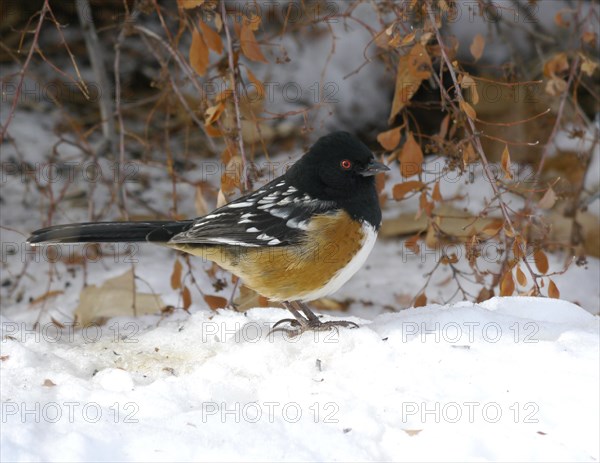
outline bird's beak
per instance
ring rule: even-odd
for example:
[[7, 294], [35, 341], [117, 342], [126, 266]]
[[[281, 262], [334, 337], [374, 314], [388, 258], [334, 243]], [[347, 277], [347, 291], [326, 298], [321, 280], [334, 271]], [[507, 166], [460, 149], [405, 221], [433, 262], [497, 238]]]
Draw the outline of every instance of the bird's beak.
[[378, 173], [391, 170], [387, 166], [382, 163], [378, 162], [372, 159], [367, 166], [363, 170], [359, 172], [360, 175], [365, 176], [373, 176]]

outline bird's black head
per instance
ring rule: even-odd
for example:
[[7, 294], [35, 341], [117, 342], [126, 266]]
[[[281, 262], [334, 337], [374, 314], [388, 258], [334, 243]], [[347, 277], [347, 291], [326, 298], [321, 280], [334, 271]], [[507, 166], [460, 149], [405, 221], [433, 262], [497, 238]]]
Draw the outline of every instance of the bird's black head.
[[[362, 219], [366, 218], [376, 220], [379, 224], [381, 215], [375, 185], [375, 174], [389, 169], [384, 165], [376, 161], [372, 153], [366, 145], [349, 133], [340, 131], [321, 137], [301, 159], [289, 169], [286, 175], [289, 182], [312, 197], [324, 200], [331, 200], [339, 202], [352, 216]], [[364, 217], [367, 213], [371, 217]], [[371, 209], [373, 213], [366, 212]]]

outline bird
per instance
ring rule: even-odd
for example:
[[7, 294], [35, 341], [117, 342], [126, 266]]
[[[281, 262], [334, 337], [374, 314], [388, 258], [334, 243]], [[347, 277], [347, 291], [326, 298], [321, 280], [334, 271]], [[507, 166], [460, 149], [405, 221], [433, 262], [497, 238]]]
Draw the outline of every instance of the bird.
[[338, 131], [319, 138], [301, 158], [288, 168], [285, 173], [256, 190], [195, 219], [172, 221], [94, 222], [50, 226], [34, 231], [27, 241], [32, 246], [61, 243], [105, 242], [148, 242], [160, 244], [215, 262], [243, 280], [246, 286], [272, 301], [281, 303], [293, 316], [276, 322], [270, 332], [285, 331], [292, 337], [309, 330], [322, 331], [340, 327], [356, 328], [356, 323], [342, 320], [322, 321], [305, 303], [333, 294], [353, 276], [364, 263], [373, 248], [382, 220], [382, 216], [374, 175], [390, 170], [385, 164], [378, 162], [369, 148], [351, 133]]

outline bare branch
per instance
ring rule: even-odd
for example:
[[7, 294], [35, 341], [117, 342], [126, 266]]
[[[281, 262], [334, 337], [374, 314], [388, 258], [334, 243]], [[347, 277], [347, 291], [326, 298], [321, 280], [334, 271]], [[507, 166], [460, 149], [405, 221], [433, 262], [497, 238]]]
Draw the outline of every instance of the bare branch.
[[3, 140], [13, 117], [19, 100], [25, 74], [37, 45], [39, 36], [43, 22], [49, 10], [48, 0], [45, 0], [42, 8], [39, 14], [39, 19], [34, 34], [33, 40], [26, 59], [19, 72], [19, 82], [16, 89], [12, 105], [7, 117], [6, 124], [2, 127], [2, 131], [0, 135], [0, 140]]
[[223, 28], [225, 29], [226, 37], [229, 69], [231, 78], [231, 84], [233, 96], [236, 120], [237, 133], [236, 136], [238, 143], [242, 160], [242, 167], [243, 185], [245, 190], [249, 189], [248, 179], [247, 164], [244, 145], [242, 136], [241, 117], [239, 103], [239, 96], [237, 91], [235, 75], [236, 73], [233, 56], [231, 36], [229, 30], [226, 10], [225, 1], [221, 1], [221, 9]]

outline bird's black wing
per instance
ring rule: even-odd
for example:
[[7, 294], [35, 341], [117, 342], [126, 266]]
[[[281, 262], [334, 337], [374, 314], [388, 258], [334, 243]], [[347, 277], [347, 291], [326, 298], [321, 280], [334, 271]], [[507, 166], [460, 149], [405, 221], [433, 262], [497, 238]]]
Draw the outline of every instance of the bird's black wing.
[[335, 202], [312, 198], [298, 190], [281, 177], [250, 194], [240, 198], [196, 220], [190, 228], [174, 236], [168, 243], [173, 244], [222, 244], [252, 247], [265, 246], [276, 246], [297, 244], [305, 235], [309, 219], [315, 214], [325, 214], [335, 212], [336, 208]]

